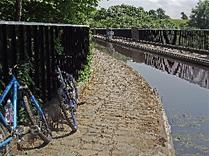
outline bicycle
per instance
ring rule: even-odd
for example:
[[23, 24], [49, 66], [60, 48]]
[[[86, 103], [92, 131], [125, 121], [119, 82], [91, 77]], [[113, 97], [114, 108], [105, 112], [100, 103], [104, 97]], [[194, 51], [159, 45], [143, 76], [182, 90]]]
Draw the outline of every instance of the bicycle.
[[57, 64], [56, 68], [57, 78], [59, 81], [60, 86], [59, 86], [58, 90], [59, 100], [60, 101], [59, 105], [63, 113], [65, 118], [72, 130], [72, 132], [76, 132], [78, 128], [78, 126], [76, 118], [76, 114], [75, 114], [77, 106], [78, 95], [78, 91], [77, 89], [75, 80], [72, 75], [67, 73], [67, 72], [61, 70], [59, 66]]
[[[51, 132], [48, 126], [45, 115], [40, 106], [38, 102], [32, 93], [29, 89], [27, 85], [20, 85], [20, 84], [17, 79], [13, 74], [13, 70], [18, 66], [13, 67], [15, 68], [10, 69], [9, 75], [12, 77], [10, 81], [3, 92], [0, 97], [0, 102], [1, 108], [5, 108], [9, 100], [10, 102], [10, 110], [6, 109], [5, 111], [10, 114], [8, 114], [4, 115], [3, 110], [0, 113], [0, 154], [6, 154], [10, 152], [9, 150], [9, 146], [13, 139], [17, 138], [18, 140], [18, 145], [22, 140], [24, 135], [30, 133], [37, 137], [36, 138], [35, 142], [37, 142], [37, 144], [45, 145], [49, 143], [52, 139]], [[25, 115], [25, 116], [24, 120], [28, 120], [26, 121], [25, 121], [29, 127], [28, 131], [24, 133], [24, 127], [23, 129], [21, 124], [22, 124], [18, 118], [21, 109], [25, 112], [21, 115]], [[39, 141], [42, 139], [43, 143]], [[9, 119], [6, 117], [9, 115]], [[7, 103], [4, 101], [7, 100]], [[24, 122], [23, 125], [25, 127]]]

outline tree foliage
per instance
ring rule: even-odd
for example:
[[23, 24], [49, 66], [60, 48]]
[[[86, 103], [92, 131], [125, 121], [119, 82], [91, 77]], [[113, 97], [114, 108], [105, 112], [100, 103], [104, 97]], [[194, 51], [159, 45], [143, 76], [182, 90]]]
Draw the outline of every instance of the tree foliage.
[[165, 12], [162, 8], [158, 8], [156, 11], [157, 15], [157, 17], [161, 19], [165, 19], [170, 18], [169, 16], [165, 14]]
[[191, 20], [190, 20], [189, 24], [190, 26], [199, 28], [204, 29], [208, 29], [209, 27], [209, 0], [200, 0], [197, 4], [195, 8], [192, 9], [192, 13], [190, 17]]
[[[99, 0], [46, 0], [22, 0], [22, 10], [21, 8], [22, 13], [21, 20], [23, 21], [44, 22], [64, 23], [85, 24], [87, 23], [88, 16], [90, 15], [90, 12], [95, 10]], [[3, 20], [13, 20], [17, 19], [18, 9], [17, 11], [17, 6], [16, 2], [18, 2], [18, 0], [1, 0], [0, 3], [0, 19]]]
[[92, 16], [92, 20], [91, 26], [94, 27], [117, 27], [124, 28], [131, 27], [152, 28], [173, 28], [186, 27], [186, 25], [185, 21], [180, 20], [177, 22], [173, 20], [167, 15], [166, 15], [164, 10], [161, 8], [154, 10], [145, 11], [144, 8], [140, 7], [136, 7], [122, 4], [123, 5], [120, 5], [112, 6], [107, 9], [102, 8], [95, 11], [93, 15]]
[[99, 9], [96, 8], [98, 3], [101, 0], [37, 0], [0, 0], [0, 20], [8, 20], [6, 21], [15, 20], [19, 20], [31, 22], [43, 22], [60, 23], [83, 24], [88, 24], [93, 27], [118, 27], [125, 28], [130, 27], [153, 28], [181, 28], [187, 26], [187, 20], [174, 20], [169, 17], [162, 8], [154, 10], [145, 11], [143, 7], [136, 7], [124, 4], [120, 5], [112, 6], [107, 9], [103, 8]]
[[16, 0], [16, 16], [15, 14], [16, 18], [15, 20], [20, 21], [21, 21], [22, 13], [22, 0]]

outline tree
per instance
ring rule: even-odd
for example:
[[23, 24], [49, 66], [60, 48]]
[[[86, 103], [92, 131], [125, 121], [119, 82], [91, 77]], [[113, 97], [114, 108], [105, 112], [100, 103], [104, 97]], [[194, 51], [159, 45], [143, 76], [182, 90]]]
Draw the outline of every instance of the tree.
[[15, 17], [14, 11], [15, 1], [13, 0], [0, 0], [0, 9], [1, 7], [0, 12], [0, 20], [14, 20], [14, 15]]
[[22, 12], [22, 0], [16, 0], [16, 20], [19, 21], [21, 20]]
[[148, 14], [149, 12], [149, 16], [150, 15], [154, 18], [158, 17], [157, 16], [157, 14], [155, 10], [149, 10]]
[[119, 5], [109, 7], [111, 8], [105, 9], [103, 8], [96, 10], [94, 14], [92, 14], [90, 26], [93, 27], [104, 27], [102, 28], [109, 27], [113, 27], [128, 28], [132, 27], [149, 28], [175, 28], [186, 27], [186, 22], [188, 21], [183, 20], [175, 21], [165, 14], [165, 11], [162, 9], [146, 11], [141, 7], [136, 7], [128, 5]]
[[188, 20], [188, 16], [183, 12], [181, 12], [181, 19], [186, 20]]
[[189, 25], [192, 27], [196, 27], [202, 29], [209, 29], [209, 0], [202, 0], [202, 1], [200, 0], [195, 7], [195, 8], [192, 9], [192, 12], [190, 18]]
[[95, 12], [94, 16], [95, 20], [99, 20], [106, 19], [107, 12], [105, 8], [101, 8], [101, 9], [96, 12]]
[[20, 20], [24, 21], [43, 22], [63, 23], [80, 24], [86, 24], [92, 11], [96, 10], [96, 6], [98, 5], [98, 0], [44, 0], [0, 0], [0, 20]]
[[165, 10], [161, 9], [163, 8], [158, 8], [156, 11], [158, 18], [163, 19], [168, 19], [170, 17], [165, 14]]

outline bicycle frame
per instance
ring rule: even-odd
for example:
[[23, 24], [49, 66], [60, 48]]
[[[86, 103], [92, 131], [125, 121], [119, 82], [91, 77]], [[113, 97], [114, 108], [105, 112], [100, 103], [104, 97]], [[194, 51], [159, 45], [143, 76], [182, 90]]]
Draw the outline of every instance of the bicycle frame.
[[[74, 87], [76, 92], [76, 98], [78, 98], [77, 91], [77, 89], [74, 81], [73, 80], [73, 79], [72, 75], [68, 74], [67, 78], [68, 80], [71, 79], [69, 80], [73, 82], [73, 85], [72, 87]], [[59, 66], [57, 66], [57, 68], [58, 72], [57, 72], [59, 75], [62, 82], [64, 82], [64, 78], [63, 77], [62, 72]], [[62, 86], [65, 88], [66, 88], [66, 86]], [[71, 77], [70, 78], [70, 76], [71, 76]]]
[[[9, 92], [9, 91], [13, 89], [12, 105], [13, 111], [13, 125], [10, 127], [10, 126], [5, 119], [5, 118], [1, 111], [0, 114], [0, 120], [3, 124], [4, 126], [8, 128], [9, 126], [11, 129], [9, 130], [14, 131], [17, 127], [17, 91], [20, 85], [14, 76], [13, 75], [11, 80], [3, 92], [0, 97], [0, 103], [2, 106], [2, 103], [4, 100], [6, 96]], [[12, 136], [10, 136], [10, 137], [0, 143], [0, 148], [6, 145], [10, 142], [12, 141]]]
[[[15, 129], [17, 126], [17, 117], [16, 119], [17, 115], [17, 91], [20, 86], [20, 85], [14, 76], [12, 76], [12, 79], [5, 89], [0, 97], [0, 103], [1, 105], [4, 100], [6, 96], [12, 88], [13, 90], [12, 104], [13, 112], [13, 122], [12, 129]], [[3, 116], [3, 115], [0, 111], [1, 115], [1, 118], [0, 118], [3, 123], [5, 126], [9, 126], [4, 117]]]
[[[12, 110], [13, 120], [13, 124], [11, 125], [8, 124], [2, 112], [0, 112], [0, 122], [9, 130], [11, 135], [6, 139], [4, 141], [0, 142], [0, 148], [1, 148], [5, 146], [11, 142], [15, 133], [13, 133], [17, 128], [17, 93], [21, 86], [20, 85], [15, 77], [15, 76], [12, 75], [12, 79], [11, 80], [3, 92], [0, 97], [0, 105], [2, 105], [2, 103], [5, 99], [5, 98], [9, 92], [10, 91], [12, 90], [13, 91], [12, 96], [12, 104], [13, 112]], [[34, 96], [30, 92], [30, 100], [33, 101], [33, 102], [35, 106], [38, 110], [40, 113], [42, 118], [44, 118], [45, 117], [43, 112], [37, 101]]]
[[[62, 82], [64, 82], [64, 79], [61, 71], [59, 66], [57, 66], [58, 73]], [[63, 85], [63, 87], [64, 87], [64, 86]]]
[[[57, 68], [58, 78], [61, 84], [61, 88], [59, 89], [61, 89], [59, 93], [64, 99], [64, 104], [68, 105], [70, 107], [68, 108], [70, 112], [72, 118], [71, 119], [73, 123], [74, 124], [70, 123], [70, 126], [74, 132], [77, 131], [77, 126], [78, 128], [77, 122], [75, 118], [75, 115], [77, 104], [76, 100], [73, 98], [71, 94], [73, 93], [70, 93], [70, 98], [69, 96], [66, 82], [65, 81], [66, 75], [65, 76], [65, 77], [64, 79], [63, 73], [65, 74], [67, 74], [68, 73], [66, 73], [62, 71], [61, 70], [57, 64]], [[68, 75], [67, 78], [67, 79], [71, 79], [66, 81], [71, 81], [72, 81], [73, 85], [73, 86], [70, 86], [72, 90], [73, 87], [75, 88], [76, 95], [76, 99], [77, 99], [78, 95], [77, 94], [77, 89], [75, 85], [75, 82], [73, 81], [73, 77], [71, 77]]]

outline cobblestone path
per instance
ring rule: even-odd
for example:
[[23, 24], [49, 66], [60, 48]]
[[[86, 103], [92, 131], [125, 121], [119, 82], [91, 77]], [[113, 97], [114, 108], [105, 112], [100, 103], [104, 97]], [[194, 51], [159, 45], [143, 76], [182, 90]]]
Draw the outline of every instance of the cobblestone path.
[[170, 147], [168, 137], [166, 133], [162, 116], [162, 105], [157, 97], [155, 92], [150, 88], [146, 81], [123, 63], [114, 59], [106, 54], [99, 52], [95, 49], [92, 66], [93, 73], [89, 82], [81, 87], [79, 101], [80, 105], [78, 106], [77, 115], [79, 126], [79, 131], [69, 136], [67, 132], [58, 132], [54, 134], [54, 140], [50, 144], [43, 148], [25, 152], [29, 155], [55, 155], [78, 156], [136, 156], [145, 155], [149, 156], [156, 155], [173, 155], [173, 149]]

